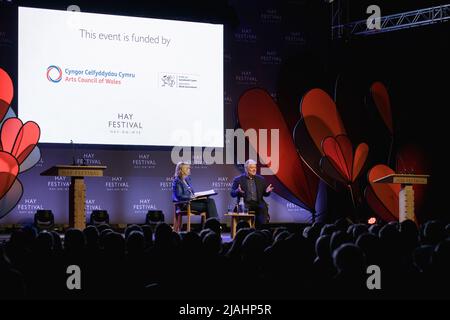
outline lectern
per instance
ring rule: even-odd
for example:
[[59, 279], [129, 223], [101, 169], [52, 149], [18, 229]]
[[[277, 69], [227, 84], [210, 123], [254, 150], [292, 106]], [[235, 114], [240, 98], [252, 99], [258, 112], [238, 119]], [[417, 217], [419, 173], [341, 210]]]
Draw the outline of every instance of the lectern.
[[89, 166], [67, 165], [56, 165], [41, 173], [42, 176], [67, 176], [71, 177], [71, 184], [69, 190], [69, 226], [82, 230], [85, 228], [86, 224], [85, 199], [86, 199], [86, 186], [84, 182], [84, 177], [98, 177], [102, 176], [106, 166]]
[[375, 183], [386, 183], [401, 184], [401, 189], [399, 195], [399, 222], [409, 219], [415, 221], [414, 206], [414, 195], [413, 184], [427, 184], [429, 175], [405, 174], [391, 174], [373, 181]]

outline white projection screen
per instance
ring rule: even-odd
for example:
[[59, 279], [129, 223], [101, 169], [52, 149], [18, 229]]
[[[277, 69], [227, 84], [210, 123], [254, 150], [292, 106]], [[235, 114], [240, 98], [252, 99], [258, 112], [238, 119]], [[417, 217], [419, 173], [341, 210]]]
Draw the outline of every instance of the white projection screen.
[[32, 120], [38, 123], [42, 131], [40, 143], [69, 143], [109, 145], [223, 147], [223, 24], [213, 24], [109, 15], [19, 7], [18, 108], [19, 117], [24, 121]]

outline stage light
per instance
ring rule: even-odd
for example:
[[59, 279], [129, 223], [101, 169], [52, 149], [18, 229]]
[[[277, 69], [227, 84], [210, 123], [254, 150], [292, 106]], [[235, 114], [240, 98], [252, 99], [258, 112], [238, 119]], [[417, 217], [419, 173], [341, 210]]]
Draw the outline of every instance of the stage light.
[[52, 210], [37, 210], [34, 216], [34, 225], [40, 230], [47, 230], [53, 227], [55, 221], [54, 216]]
[[103, 224], [109, 224], [109, 215], [107, 211], [108, 210], [92, 210], [92, 212], [90, 216], [90, 223], [91, 225], [95, 225], [97, 226]]
[[70, 5], [67, 7], [67, 11], [76, 12], [81, 12], [81, 10], [79, 6], [77, 5]]
[[368, 224], [372, 225], [376, 223], [376, 221], [377, 221], [375, 217], [370, 217], [368, 220]]
[[162, 211], [160, 210], [148, 210], [148, 212], [146, 216], [146, 220], [145, 223], [148, 224], [163, 222], [164, 222], [164, 215]]

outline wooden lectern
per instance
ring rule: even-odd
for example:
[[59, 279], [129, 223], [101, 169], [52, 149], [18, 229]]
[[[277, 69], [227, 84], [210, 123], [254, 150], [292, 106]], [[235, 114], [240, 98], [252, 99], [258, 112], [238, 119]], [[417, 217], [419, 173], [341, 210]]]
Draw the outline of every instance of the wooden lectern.
[[407, 219], [411, 220], [416, 221], [414, 211], [414, 195], [413, 184], [427, 184], [429, 175], [405, 174], [391, 174], [373, 181], [375, 183], [386, 183], [401, 184], [401, 189], [399, 195], [399, 223]]
[[89, 166], [67, 165], [56, 165], [41, 173], [42, 176], [67, 176], [71, 177], [71, 184], [69, 190], [69, 226], [82, 230], [85, 228], [86, 224], [85, 199], [86, 199], [86, 186], [84, 182], [84, 177], [98, 177], [102, 176], [106, 166]]

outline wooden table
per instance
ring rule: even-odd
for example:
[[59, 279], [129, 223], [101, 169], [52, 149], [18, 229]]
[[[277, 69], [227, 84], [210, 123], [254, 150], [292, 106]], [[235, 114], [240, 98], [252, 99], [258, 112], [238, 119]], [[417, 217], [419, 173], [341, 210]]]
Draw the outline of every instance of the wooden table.
[[227, 216], [231, 217], [231, 236], [234, 240], [234, 238], [236, 234], [236, 226], [239, 220], [245, 220], [249, 222], [250, 226], [250, 227], [254, 228], [255, 226], [255, 214], [242, 214], [231, 212], [228, 213], [224, 215]]

